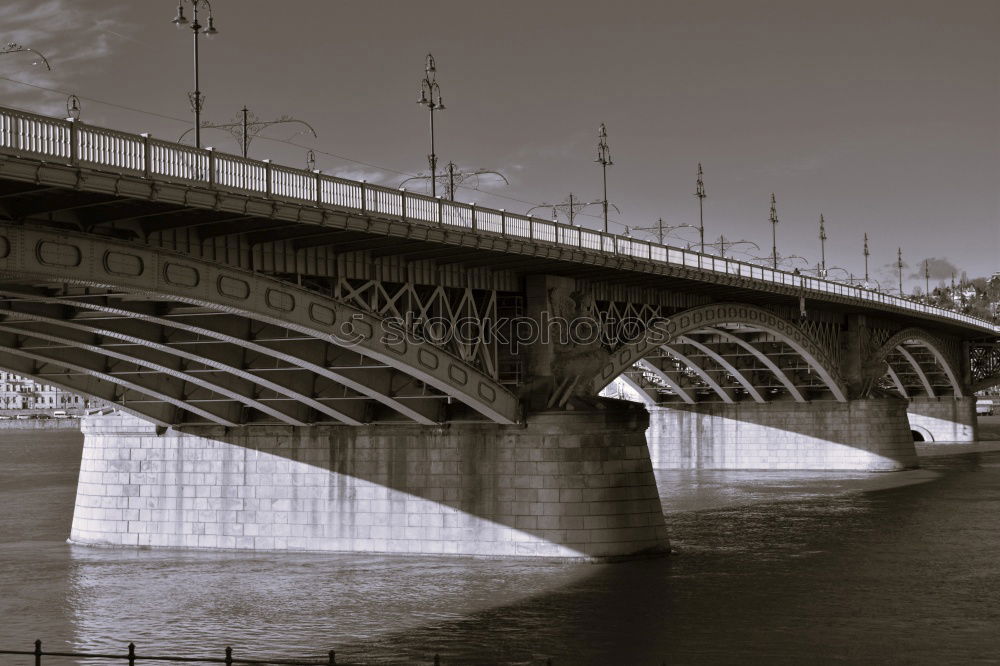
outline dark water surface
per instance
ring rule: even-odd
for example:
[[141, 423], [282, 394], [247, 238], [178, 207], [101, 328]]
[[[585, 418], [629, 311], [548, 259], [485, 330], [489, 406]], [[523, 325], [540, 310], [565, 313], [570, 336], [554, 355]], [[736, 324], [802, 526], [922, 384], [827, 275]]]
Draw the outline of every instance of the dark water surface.
[[[921, 471], [885, 475], [806, 473], [668, 473], [659, 477], [675, 552], [670, 558], [608, 565], [335, 555], [106, 550], [67, 545], [82, 438], [76, 433], [0, 431], [0, 647], [26, 650], [37, 636], [50, 648], [118, 650], [131, 639], [143, 652], [220, 654], [222, 645], [236, 645], [238, 655], [303, 656], [337, 649], [340, 661], [428, 663], [437, 651], [446, 663], [542, 663], [550, 656], [555, 664], [761, 663], [1000, 663], [1000, 452], [925, 459]], [[30, 662], [0, 657], [3, 665]]]

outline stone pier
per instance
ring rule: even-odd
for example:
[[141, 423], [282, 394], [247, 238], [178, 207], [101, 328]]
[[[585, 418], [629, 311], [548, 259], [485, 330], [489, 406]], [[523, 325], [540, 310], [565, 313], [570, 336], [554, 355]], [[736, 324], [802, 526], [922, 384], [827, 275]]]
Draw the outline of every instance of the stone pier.
[[788, 402], [681, 405], [650, 407], [650, 426], [647, 436], [654, 469], [771, 470], [843, 470], [890, 471], [916, 467], [917, 459], [907, 418], [907, 402], [898, 398], [841, 402]]
[[220, 428], [160, 432], [148, 423], [120, 413], [83, 419], [85, 443], [71, 538], [74, 543], [114, 546], [236, 549], [262, 551], [331, 551], [508, 557], [513, 556], [600, 559], [667, 552], [668, 540], [644, 434], [648, 422], [644, 409], [602, 402], [591, 412], [545, 412], [528, 417], [526, 426], [460, 425], [433, 427], [405, 425], [285, 427], [253, 426], [227, 432]]
[[911, 399], [907, 411], [910, 426], [916, 439], [917, 434], [925, 442], [952, 442], [965, 443], [978, 441], [978, 423], [975, 411], [976, 397], [959, 398], [951, 397], [930, 398], [920, 397]]

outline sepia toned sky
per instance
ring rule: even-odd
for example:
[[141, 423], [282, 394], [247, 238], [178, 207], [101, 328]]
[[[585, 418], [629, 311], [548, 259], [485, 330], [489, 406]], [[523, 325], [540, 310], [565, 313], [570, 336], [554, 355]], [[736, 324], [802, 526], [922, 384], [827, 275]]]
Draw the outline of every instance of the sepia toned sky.
[[[908, 290], [923, 282], [922, 261], [931, 259], [932, 284], [949, 280], [952, 266], [974, 277], [1000, 271], [1000, 44], [1000, 4], [992, 0], [841, 0], [835, 3], [800, 0], [627, 1], [374, 2], [214, 0], [218, 37], [202, 44], [203, 119], [217, 124], [233, 119], [244, 104], [265, 121], [288, 115], [312, 124], [319, 138], [297, 133], [291, 124], [271, 126], [251, 145], [252, 156], [305, 167], [307, 148], [313, 148], [322, 171], [394, 186], [427, 169], [427, 109], [416, 104], [426, 52], [434, 52], [446, 110], [436, 115], [439, 163], [500, 171], [510, 185], [488, 175], [456, 197], [521, 213], [536, 204], [563, 202], [569, 193], [589, 201], [601, 198], [601, 169], [595, 162], [598, 124], [606, 122], [613, 164], [608, 171], [609, 199], [620, 208], [611, 227], [696, 224], [695, 167], [704, 165], [706, 237], [756, 240], [762, 257], [770, 252], [769, 198], [778, 196], [778, 252], [819, 262], [818, 217], [827, 218], [827, 264], [863, 274], [862, 237], [870, 234], [872, 274], [886, 286], [895, 284], [896, 247], [903, 248]], [[0, 8], [3, 42], [16, 41], [44, 52], [54, 69], [47, 73], [24, 54], [0, 56], [2, 105], [64, 116], [66, 92], [82, 98], [84, 121], [176, 140], [194, 121], [185, 94], [192, 89], [191, 31], [170, 25], [177, 5], [170, 0], [7, 0]], [[236, 153], [236, 141], [222, 130], [204, 130], [203, 144]], [[597, 228], [601, 207], [593, 205], [579, 221]], [[680, 245], [697, 238], [688, 228], [674, 235]], [[410, 181], [408, 189], [424, 189], [426, 181]]]

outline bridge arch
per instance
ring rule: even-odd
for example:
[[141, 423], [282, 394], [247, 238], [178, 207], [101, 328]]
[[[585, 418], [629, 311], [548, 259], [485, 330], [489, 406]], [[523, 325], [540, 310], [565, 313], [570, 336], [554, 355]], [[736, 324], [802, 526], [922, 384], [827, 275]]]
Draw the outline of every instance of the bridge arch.
[[[847, 402], [847, 389], [829, 352], [796, 325], [763, 308], [744, 304], [720, 303], [693, 308], [682, 312], [659, 324], [641, 340], [623, 345], [612, 352], [593, 384], [596, 391], [624, 374], [648, 392], [658, 390], [690, 404], [694, 393], [724, 402], [734, 402], [741, 399], [764, 403], [780, 392], [797, 402], [804, 402], [817, 393], [840, 402]], [[698, 377], [700, 388], [684, 379]]]
[[864, 364], [866, 379], [864, 394], [869, 395], [878, 388], [895, 392], [905, 399], [918, 396], [937, 397], [948, 395], [955, 397], [963, 397], [965, 393], [959, 379], [961, 375], [956, 362], [945, 353], [946, 346], [937, 338], [921, 328], [907, 328], [895, 334], [873, 352]]
[[[200, 416], [203, 423], [240, 424], [233, 416], [241, 408], [253, 408], [284, 424], [307, 423], [310, 409], [326, 420], [357, 424], [370, 421], [363, 403], [378, 403], [398, 415], [424, 424], [439, 422], [437, 405], [452, 398], [498, 424], [518, 421], [518, 399], [495, 380], [438, 345], [405, 334], [380, 317], [348, 303], [270, 277], [149, 246], [55, 230], [0, 224], [0, 274], [6, 282], [1, 289], [13, 302], [0, 316], [9, 343], [0, 356], [33, 354], [33, 362], [86, 375], [148, 395], [158, 393], [155, 381], [134, 382], [104, 371], [102, 365], [131, 361], [158, 373], [158, 382], [181, 382], [184, 386], [164, 395], [176, 401], [176, 407]], [[182, 397], [195, 385], [228, 398], [234, 404], [213, 411], [206, 397], [196, 406]], [[254, 329], [284, 332], [284, 338], [262, 342], [253, 336]], [[122, 358], [106, 340], [131, 345], [135, 358]], [[225, 382], [253, 385], [241, 402]], [[271, 368], [258, 359], [255, 371], [243, 370], [247, 355], [282, 366]], [[344, 390], [336, 396], [315, 390], [320, 385]], [[283, 409], [281, 402], [307, 405], [307, 410]], [[267, 406], [254, 395], [267, 392]], [[67, 307], [82, 316], [66, 318]]]

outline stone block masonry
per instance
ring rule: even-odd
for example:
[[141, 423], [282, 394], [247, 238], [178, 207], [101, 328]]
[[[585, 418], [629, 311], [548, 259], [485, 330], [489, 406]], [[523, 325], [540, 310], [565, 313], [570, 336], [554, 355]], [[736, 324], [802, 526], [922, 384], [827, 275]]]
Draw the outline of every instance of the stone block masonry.
[[217, 428], [158, 434], [154, 426], [121, 413], [84, 419], [85, 443], [71, 537], [74, 543], [117, 546], [431, 554], [503, 557], [616, 558], [668, 550], [666, 530], [643, 432], [647, 422], [644, 409], [615, 405], [590, 412], [548, 412], [530, 416], [526, 426], [453, 425], [438, 428], [410, 425], [283, 427], [260, 426], [227, 433]]
[[922, 437], [923, 441], [934, 442], [947, 442], [966, 443], [978, 441], [978, 421], [975, 411], [976, 397], [962, 397], [964, 398], [946, 397], [935, 398], [921, 397], [911, 399], [907, 411], [911, 429]]
[[906, 415], [907, 402], [897, 399], [839, 402], [786, 402], [684, 405], [650, 408], [650, 426], [647, 436], [654, 468], [661, 469], [768, 470], [845, 470], [890, 471], [916, 467], [917, 459]]

